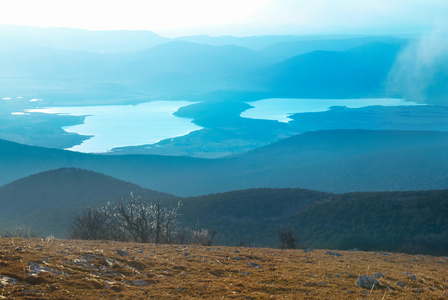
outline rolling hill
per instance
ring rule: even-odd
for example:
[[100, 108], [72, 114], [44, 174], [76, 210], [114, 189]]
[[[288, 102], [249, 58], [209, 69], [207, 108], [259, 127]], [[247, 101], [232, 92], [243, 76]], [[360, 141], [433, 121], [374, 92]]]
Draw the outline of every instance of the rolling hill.
[[0, 212], [0, 224], [11, 226], [26, 225], [41, 234], [53, 234], [57, 236], [66, 236], [73, 212], [88, 206], [98, 207], [104, 205], [109, 201], [113, 202], [121, 198], [127, 198], [131, 192], [146, 199], [175, 199], [175, 196], [146, 189], [131, 183], [122, 181], [108, 176], [90, 171], [71, 168], [63, 168], [56, 170], [47, 171], [26, 177], [0, 187], [0, 199], [2, 208]]
[[2, 168], [0, 175], [0, 184], [5, 184], [29, 175], [48, 170], [66, 167], [75, 167], [94, 171], [135, 183], [143, 187], [182, 196], [188, 196], [251, 188], [303, 188], [331, 192], [378, 191], [440, 189], [448, 188], [448, 133], [442, 132], [420, 131], [329, 130], [304, 133], [249, 152], [242, 155], [218, 159], [200, 159], [196, 158], [148, 155], [97, 155], [77, 153], [62, 150], [33, 147], [5, 141], [0, 142], [0, 161]]
[[446, 255], [448, 251], [446, 239], [448, 232], [448, 224], [445, 217], [448, 212], [448, 190], [393, 192], [369, 192], [341, 194], [334, 194], [302, 189], [251, 189], [183, 198], [153, 191], [95, 172], [71, 168], [66, 168], [44, 172], [24, 178], [0, 188], [0, 228], [6, 228], [18, 225], [24, 225], [41, 235], [53, 234], [57, 237], [67, 237], [68, 231], [73, 213], [87, 207], [99, 207], [122, 198], [127, 199], [130, 191], [148, 201], [160, 201], [162, 205], [172, 206], [181, 201], [178, 219], [180, 227], [217, 229], [217, 234], [213, 242], [219, 245], [251, 245], [276, 247], [278, 242], [276, 230], [280, 228], [290, 228], [298, 238], [298, 245], [302, 247], [341, 249], [359, 248], [363, 250], [392, 251]]

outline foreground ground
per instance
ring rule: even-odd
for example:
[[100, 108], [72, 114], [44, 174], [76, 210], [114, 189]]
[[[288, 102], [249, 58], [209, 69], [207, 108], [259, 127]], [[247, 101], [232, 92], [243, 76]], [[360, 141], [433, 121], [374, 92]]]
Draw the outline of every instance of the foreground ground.
[[[325, 250], [287, 250], [185, 245], [163, 245], [93, 241], [46, 239], [0, 238], [0, 299], [143, 299], [152, 298], [177, 299], [200, 298], [223, 299], [233, 298], [240, 299], [448, 299], [448, 258], [444, 257], [353, 251], [329, 252]], [[376, 277], [383, 286], [379, 289], [365, 289], [354, 285], [362, 274]]]

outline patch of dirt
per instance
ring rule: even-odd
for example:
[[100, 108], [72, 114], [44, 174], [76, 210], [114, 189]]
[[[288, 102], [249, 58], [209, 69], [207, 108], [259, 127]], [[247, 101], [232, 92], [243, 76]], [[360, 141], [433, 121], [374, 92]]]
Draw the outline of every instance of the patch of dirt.
[[[165, 245], [126, 243], [108, 241], [50, 240], [0, 237], [0, 299], [184, 299], [326, 299], [448, 299], [448, 257], [350, 251], [338, 251], [341, 256], [328, 255], [327, 250], [315, 250], [308, 252], [301, 250], [283, 250], [261, 248], [221, 247], [205, 247], [193, 245]], [[355, 286], [359, 277], [365, 275], [375, 277], [382, 284], [380, 288], [371, 290]], [[125, 251], [129, 255], [123, 256], [117, 250]]]

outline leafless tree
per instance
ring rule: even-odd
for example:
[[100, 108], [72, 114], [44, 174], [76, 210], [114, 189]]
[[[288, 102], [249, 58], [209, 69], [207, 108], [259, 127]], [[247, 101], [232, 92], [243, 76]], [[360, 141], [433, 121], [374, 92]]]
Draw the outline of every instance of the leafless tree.
[[120, 240], [127, 240], [125, 234], [129, 235], [131, 240], [136, 242], [147, 243], [151, 241], [151, 236], [155, 233], [156, 227], [156, 206], [151, 203], [144, 203], [140, 197], [135, 197], [131, 192], [129, 199], [127, 200], [120, 199], [113, 205], [109, 202], [104, 209], [107, 216], [109, 225], [113, 230], [121, 235]]
[[282, 227], [282, 228], [277, 229], [277, 235], [279, 243], [281, 249], [295, 249], [298, 240], [294, 233], [294, 231], [290, 228], [286, 227]]
[[216, 229], [197, 229], [193, 231], [193, 238], [192, 242], [193, 244], [197, 244], [205, 246], [210, 246], [212, 243], [213, 239], [216, 234]]
[[100, 209], [99, 209], [89, 207], [74, 215], [72, 219], [72, 224], [70, 230], [69, 238], [90, 240], [105, 239], [109, 239], [108, 232], [108, 220], [106, 214]]

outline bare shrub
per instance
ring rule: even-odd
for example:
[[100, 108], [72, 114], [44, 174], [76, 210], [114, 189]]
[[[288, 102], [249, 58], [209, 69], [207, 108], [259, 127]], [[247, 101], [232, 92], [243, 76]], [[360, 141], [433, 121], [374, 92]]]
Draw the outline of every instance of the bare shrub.
[[206, 246], [210, 246], [212, 243], [213, 239], [216, 234], [216, 229], [210, 229], [212, 230], [206, 229], [198, 229], [193, 231], [192, 243], [201, 245]]
[[277, 234], [279, 245], [281, 249], [295, 249], [298, 240], [294, 232], [291, 228], [284, 227], [282, 228], [277, 229]]
[[74, 215], [72, 219], [72, 224], [70, 230], [69, 237], [75, 239], [92, 240], [105, 239], [109, 239], [108, 220], [107, 216], [102, 209], [92, 208], [89, 207]]
[[19, 225], [19, 226], [12, 227], [10, 228], [6, 228], [2, 230], [1, 235], [12, 237], [19, 237], [32, 238], [37, 237], [40, 235], [35, 232], [32, 231], [30, 227], [27, 227], [23, 225]]

